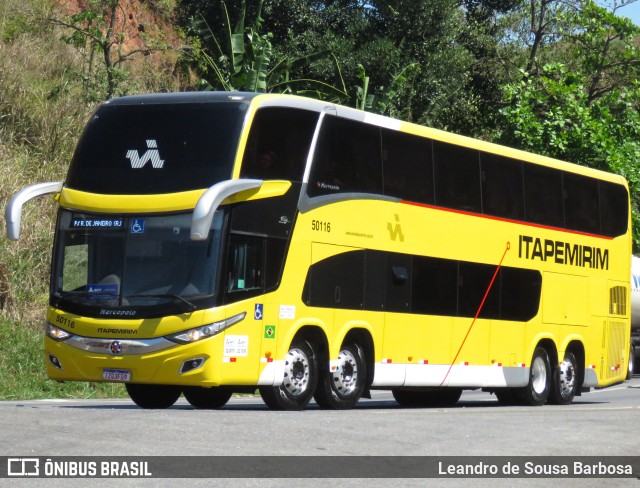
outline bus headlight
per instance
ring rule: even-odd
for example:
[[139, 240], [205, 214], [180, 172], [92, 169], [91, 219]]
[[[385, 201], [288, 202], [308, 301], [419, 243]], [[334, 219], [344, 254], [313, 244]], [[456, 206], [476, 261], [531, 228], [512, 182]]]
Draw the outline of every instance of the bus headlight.
[[221, 321], [195, 328], [184, 331], [177, 334], [166, 336], [166, 339], [179, 343], [192, 343], [216, 335], [235, 324], [241, 321], [245, 318], [246, 314], [245, 312]]
[[45, 328], [45, 332], [47, 336], [56, 341], [63, 341], [73, 336], [64, 330], [52, 324], [47, 322]]

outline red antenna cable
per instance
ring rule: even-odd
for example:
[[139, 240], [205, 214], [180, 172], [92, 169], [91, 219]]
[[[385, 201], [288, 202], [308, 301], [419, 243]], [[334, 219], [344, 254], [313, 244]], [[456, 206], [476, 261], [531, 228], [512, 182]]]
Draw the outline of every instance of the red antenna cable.
[[503, 261], [506, 255], [510, 248], [510, 242], [507, 242], [506, 248], [489, 284], [467, 332], [453, 360], [450, 365], [448, 370], [443, 380], [440, 385], [441, 388], [447, 379], [450, 373], [453, 366], [456, 362], [459, 355], [475, 323], [478, 317], [481, 312], [488, 295], [492, 288]]

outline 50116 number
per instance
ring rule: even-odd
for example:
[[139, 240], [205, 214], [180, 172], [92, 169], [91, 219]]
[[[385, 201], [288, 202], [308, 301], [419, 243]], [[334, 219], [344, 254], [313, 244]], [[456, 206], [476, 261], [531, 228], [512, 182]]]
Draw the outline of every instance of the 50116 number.
[[331, 226], [330, 222], [321, 221], [317, 220], [312, 220], [312, 230], [314, 231], [327, 232], [327, 233], [331, 232]]

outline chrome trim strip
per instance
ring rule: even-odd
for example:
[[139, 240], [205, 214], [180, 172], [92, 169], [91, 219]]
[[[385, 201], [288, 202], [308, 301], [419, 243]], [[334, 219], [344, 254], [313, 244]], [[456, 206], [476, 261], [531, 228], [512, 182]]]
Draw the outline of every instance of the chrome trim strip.
[[[148, 354], [179, 345], [164, 338], [142, 339], [96, 338], [77, 336], [73, 336], [63, 342], [73, 347], [89, 352], [99, 354], [106, 354], [114, 356], [137, 355]], [[118, 342], [120, 346], [120, 353], [114, 354], [111, 350], [111, 346], [114, 342]]]

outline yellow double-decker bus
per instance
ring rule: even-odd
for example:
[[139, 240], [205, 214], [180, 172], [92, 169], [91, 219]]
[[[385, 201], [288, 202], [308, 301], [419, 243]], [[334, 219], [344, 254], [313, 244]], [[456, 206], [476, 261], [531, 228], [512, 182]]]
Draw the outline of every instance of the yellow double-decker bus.
[[22, 205], [31, 198], [53, 193], [59, 203], [43, 353], [49, 377], [58, 381], [124, 382], [132, 401], [144, 408], [168, 408], [183, 394], [195, 408], [220, 408], [234, 392], [259, 390], [269, 408], [302, 410], [313, 397], [322, 408], [349, 409], [374, 389], [389, 389], [402, 405], [451, 405], [466, 388], [494, 392], [501, 403], [567, 404], [583, 391], [624, 381], [630, 347], [630, 211], [628, 186], [622, 177], [316, 100], [289, 96], [224, 92], [131, 96], [104, 102], [92, 116], [77, 146], [65, 181], [32, 185], [14, 194], [5, 211], [9, 238], [18, 239]]

